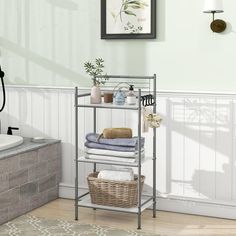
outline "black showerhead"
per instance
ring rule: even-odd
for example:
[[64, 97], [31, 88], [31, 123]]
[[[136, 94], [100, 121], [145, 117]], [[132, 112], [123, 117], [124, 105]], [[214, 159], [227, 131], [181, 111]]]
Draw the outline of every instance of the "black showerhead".
[[5, 74], [2, 70], [0, 65], [0, 78], [2, 78], [6, 75]]

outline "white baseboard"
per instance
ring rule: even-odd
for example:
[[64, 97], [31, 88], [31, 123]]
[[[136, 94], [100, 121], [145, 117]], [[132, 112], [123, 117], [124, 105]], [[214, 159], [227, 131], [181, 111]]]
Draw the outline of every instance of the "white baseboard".
[[221, 218], [230, 219], [236, 219], [236, 206], [230, 205], [221, 204], [216, 202], [210, 202], [212, 203], [202, 201], [200, 200], [192, 200], [180, 198], [180, 199], [174, 198], [176, 199], [168, 198], [158, 197], [157, 202], [157, 209], [162, 211], [166, 211], [196, 215]]
[[[174, 196], [176, 197], [157, 197], [157, 209], [163, 211], [167, 211], [181, 213], [196, 215], [206, 216], [213, 217], [229, 219], [236, 219], [236, 205], [228, 205], [227, 203], [213, 202], [209, 202], [199, 199], [191, 199], [180, 197]], [[69, 199], [74, 199], [74, 186], [67, 184], [61, 183], [59, 187], [59, 197]], [[87, 188], [80, 186], [78, 191], [82, 194]]]
[[70, 199], [74, 199], [75, 195], [74, 186], [69, 184], [61, 183], [60, 182], [59, 189], [59, 197], [61, 198]]

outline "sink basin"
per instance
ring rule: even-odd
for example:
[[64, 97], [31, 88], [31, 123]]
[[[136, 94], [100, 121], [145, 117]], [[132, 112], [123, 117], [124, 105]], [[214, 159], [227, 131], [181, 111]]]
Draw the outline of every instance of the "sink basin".
[[10, 135], [0, 134], [0, 151], [7, 150], [7, 149], [15, 147], [23, 143], [23, 138], [19, 136]]

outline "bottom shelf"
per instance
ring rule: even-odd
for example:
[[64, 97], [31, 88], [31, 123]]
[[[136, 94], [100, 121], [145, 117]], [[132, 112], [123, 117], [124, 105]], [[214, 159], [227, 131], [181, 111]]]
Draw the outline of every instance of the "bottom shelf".
[[[78, 207], [82, 207], [96, 209], [112, 211], [123, 212], [132, 213], [137, 214], [138, 212], [138, 207], [130, 208], [125, 208], [115, 207], [105, 206], [93, 204], [91, 202], [89, 194], [78, 201]], [[149, 196], [142, 196], [141, 203], [142, 204], [141, 211], [143, 211], [151, 206], [152, 206], [153, 202], [152, 200], [153, 198]]]

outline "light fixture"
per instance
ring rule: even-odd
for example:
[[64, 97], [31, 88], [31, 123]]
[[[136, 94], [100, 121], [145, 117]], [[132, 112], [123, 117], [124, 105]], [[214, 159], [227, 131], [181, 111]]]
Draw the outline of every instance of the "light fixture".
[[212, 13], [213, 15], [213, 20], [210, 26], [212, 31], [218, 33], [219, 33], [223, 32], [226, 28], [227, 26], [225, 21], [219, 19], [215, 19], [215, 13], [222, 13], [224, 12], [223, 7], [222, 0], [205, 0], [203, 13]]

